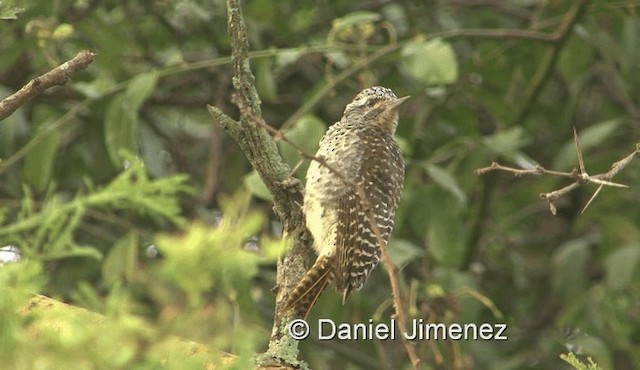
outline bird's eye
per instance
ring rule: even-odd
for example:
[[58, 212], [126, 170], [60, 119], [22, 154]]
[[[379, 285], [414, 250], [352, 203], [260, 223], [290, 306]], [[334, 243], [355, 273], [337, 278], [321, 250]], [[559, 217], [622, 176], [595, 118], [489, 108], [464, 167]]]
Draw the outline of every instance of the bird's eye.
[[375, 99], [371, 99], [367, 101], [365, 105], [368, 107], [373, 107], [375, 105], [376, 101]]

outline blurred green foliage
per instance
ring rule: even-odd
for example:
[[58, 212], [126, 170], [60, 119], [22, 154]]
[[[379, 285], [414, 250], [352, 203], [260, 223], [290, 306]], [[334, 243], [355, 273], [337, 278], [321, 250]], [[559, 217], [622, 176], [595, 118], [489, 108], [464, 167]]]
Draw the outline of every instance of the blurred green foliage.
[[[637, 1], [591, 1], [563, 44], [536, 100], [527, 103], [525, 94], [552, 42], [534, 37], [511, 37], [522, 29], [553, 35], [576, 2], [368, 1], [299, 2], [258, 0], [246, 2], [244, 10], [252, 49], [252, 62], [266, 120], [311, 153], [325, 127], [339, 119], [347, 102], [364, 86], [379, 84], [390, 87], [400, 96], [414, 96], [402, 110], [398, 136], [407, 161], [405, 189], [390, 248], [399, 266], [411, 316], [433, 322], [505, 322], [509, 341], [443, 341], [417, 344], [425, 368], [571, 368], [558, 357], [566, 352], [589, 356], [603, 369], [640, 369], [640, 196], [638, 163], [633, 162], [613, 180], [631, 186], [627, 190], [605, 188], [583, 214], [579, 213], [596, 189], [588, 185], [559, 200], [557, 217], [537, 195], [566, 186], [567, 180], [549, 177], [515, 178], [506, 174], [475, 175], [474, 170], [495, 161], [529, 169], [537, 164], [566, 172], [577, 165], [572, 127], [577, 127], [588, 174], [603, 172], [633, 150], [640, 137], [640, 27]], [[249, 368], [250, 356], [266, 348], [270, 330], [279, 233], [266, 193], [236, 144], [207, 116], [206, 103], [238, 116], [231, 102], [232, 82], [224, 1], [191, 0], [148, 2], [55, 0], [31, 5], [5, 0], [0, 7], [0, 96], [7, 96], [29, 80], [87, 49], [97, 52], [97, 60], [63, 87], [48, 90], [0, 123], [0, 246], [16, 245], [23, 261], [0, 266], [0, 361], [3, 368], [126, 368], [200, 368], [201, 359], [175, 364], [162, 362], [167, 336], [175, 335], [239, 355], [236, 368]], [[343, 342], [301, 341], [302, 356], [314, 369], [407, 368], [408, 362], [399, 342]], [[391, 311], [386, 276], [379, 267], [365, 287], [342, 307], [338, 295], [327, 292], [310, 316], [348, 322], [387, 321]], [[63, 335], [28, 336], [30, 326], [39, 327], [42, 318], [17, 312], [37, 292], [104, 314], [112, 323], [98, 329], [77, 323]], [[289, 165], [296, 166], [302, 158], [282, 141], [278, 146]], [[507, 29], [497, 38], [484, 31]], [[301, 178], [308, 163], [302, 163], [295, 175]], [[526, 115], [517, 117], [526, 103]]]
[[580, 361], [572, 352], [568, 354], [561, 354], [560, 357], [565, 361], [571, 365], [578, 370], [598, 370], [602, 368], [596, 365], [589, 356], [587, 365]]

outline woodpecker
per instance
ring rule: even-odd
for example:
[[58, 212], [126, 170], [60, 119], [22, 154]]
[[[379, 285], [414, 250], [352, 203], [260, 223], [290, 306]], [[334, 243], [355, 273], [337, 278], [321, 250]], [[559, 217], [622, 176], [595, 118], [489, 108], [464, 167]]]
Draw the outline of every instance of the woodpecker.
[[[386, 245], [394, 226], [394, 218], [403, 188], [404, 164], [399, 147], [394, 137], [398, 122], [398, 109], [409, 97], [398, 98], [389, 88], [375, 86], [361, 91], [346, 107], [342, 118], [330, 127], [322, 138], [316, 156], [322, 161], [312, 160], [307, 173], [303, 209], [306, 219], [306, 225], [314, 239], [314, 248], [318, 255], [317, 260], [287, 298], [285, 309], [293, 309], [296, 316], [305, 317], [329, 283], [334, 282], [337, 290], [343, 296], [343, 304], [353, 290], [359, 290], [365, 283], [369, 275], [379, 262], [381, 247], [367, 215], [372, 213], [382, 238]], [[358, 190], [353, 183], [363, 190], [371, 209], [366, 208], [367, 202], [360, 198]], [[346, 177], [353, 184], [345, 183]]]

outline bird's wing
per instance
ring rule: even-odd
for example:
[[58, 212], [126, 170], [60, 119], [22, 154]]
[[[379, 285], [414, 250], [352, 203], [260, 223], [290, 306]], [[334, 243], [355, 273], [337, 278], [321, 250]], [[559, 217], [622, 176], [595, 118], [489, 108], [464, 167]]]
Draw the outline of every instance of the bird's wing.
[[343, 295], [344, 301], [353, 289], [360, 289], [367, 279], [369, 274], [378, 263], [380, 256], [380, 242], [377, 235], [373, 229], [367, 215], [372, 213], [381, 237], [386, 245], [393, 229], [395, 212], [397, 208], [402, 188], [404, 173], [404, 166], [398, 147], [392, 137], [387, 140], [381, 139], [374, 148], [369, 148], [370, 153], [365, 153], [364, 159], [360, 168], [353, 179], [362, 187], [371, 208], [367, 210], [365, 202], [361, 200], [356, 189], [349, 188], [344, 195], [339, 198], [337, 211], [336, 268], [336, 287]]

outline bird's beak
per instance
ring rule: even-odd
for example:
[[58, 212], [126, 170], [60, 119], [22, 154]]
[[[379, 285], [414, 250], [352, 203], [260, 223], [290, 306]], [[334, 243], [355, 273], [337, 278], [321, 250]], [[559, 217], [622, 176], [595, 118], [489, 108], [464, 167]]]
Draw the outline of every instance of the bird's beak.
[[406, 101], [410, 98], [412, 97], [410, 96], [406, 96], [399, 98], [392, 102], [388, 103], [387, 110], [396, 110]]

